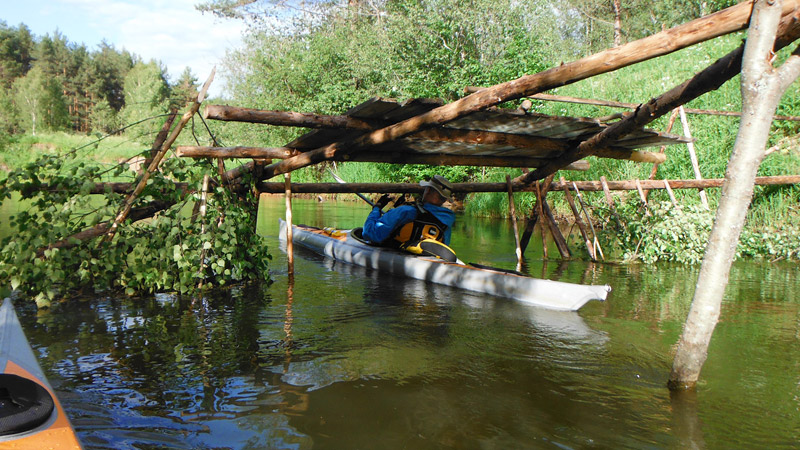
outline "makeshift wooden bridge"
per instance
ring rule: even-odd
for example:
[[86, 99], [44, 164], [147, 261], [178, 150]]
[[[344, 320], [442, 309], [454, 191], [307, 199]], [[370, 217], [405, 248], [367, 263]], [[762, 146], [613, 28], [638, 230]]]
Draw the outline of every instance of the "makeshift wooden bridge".
[[[259, 181], [256, 188], [262, 192], [342, 193], [347, 192], [419, 192], [419, 187], [412, 184], [291, 184], [288, 176], [283, 183], [271, 183], [266, 180], [313, 164], [336, 161], [463, 165], [523, 168], [523, 175], [503, 183], [456, 183], [455, 192], [507, 191], [509, 196], [521, 191], [536, 192], [537, 206], [528, 224], [526, 236], [539, 217], [545, 218], [563, 258], [571, 255], [550, 213], [546, 198], [548, 191], [562, 191], [568, 196], [580, 197], [580, 190], [604, 190], [608, 196], [612, 189], [636, 190], [645, 204], [647, 190], [666, 189], [672, 199], [672, 189], [702, 189], [721, 186], [722, 180], [703, 180], [699, 171], [682, 105], [716, 88], [740, 72], [743, 47], [734, 50], [691, 78], [657, 97], [638, 105], [616, 104], [609, 105], [630, 108], [629, 112], [598, 118], [554, 117], [531, 113], [529, 100], [515, 110], [496, 108], [502, 103], [539, 95], [538, 99], [568, 101], [577, 100], [549, 97], [541, 92], [672, 52], [709, 39], [746, 28], [752, 8], [751, 4], [743, 3], [637, 41], [535, 74], [486, 88], [467, 88], [468, 96], [451, 103], [428, 99], [413, 99], [403, 102], [379, 98], [369, 100], [340, 115], [326, 115], [281, 111], [265, 111], [231, 106], [209, 105], [203, 114], [208, 119], [280, 126], [305, 127], [314, 130], [281, 147], [178, 147], [180, 157], [215, 158], [220, 162], [220, 182], [233, 184], [244, 173], [253, 172]], [[572, 182], [554, 180], [558, 170], [586, 170], [586, 156], [621, 159], [653, 164], [652, 179], [610, 182], [605, 180]], [[695, 180], [655, 180], [656, 167], [665, 160], [664, 145], [687, 144], [695, 170]], [[775, 45], [776, 51], [800, 36], [796, 2], [783, 2], [784, 15]], [[666, 132], [645, 129], [645, 125], [671, 112], [670, 124]], [[254, 160], [232, 171], [223, 171], [224, 158], [249, 158]], [[798, 183], [798, 176], [762, 177], [756, 181], [765, 184]], [[684, 135], [670, 134], [670, 128], [680, 114]], [[576, 222], [582, 222], [578, 209], [574, 208]], [[649, 147], [661, 147], [660, 151], [643, 151]], [[592, 247], [589, 254], [594, 258], [596, 245]], [[583, 237], [590, 240], [588, 230]]]
[[[177, 153], [184, 157], [217, 159], [219, 169], [211, 181], [236, 189], [242, 187], [242, 175], [252, 173], [261, 192], [311, 193], [342, 192], [418, 192], [417, 184], [291, 184], [290, 172], [317, 163], [339, 161], [463, 165], [523, 168], [523, 174], [504, 183], [456, 183], [455, 192], [535, 192], [538, 202], [527, 227], [544, 217], [557, 242], [562, 241], [545, 198], [549, 191], [563, 191], [570, 201], [573, 194], [580, 201], [580, 190], [637, 190], [645, 202], [647, 189], [701, 189], [720, 186], [722, 180], [702, 180], [697, 169], [694, 180], [655, 180], [655, 168], [666, 159], [662, 146], [679, 144], [691, 147], [693, 141], [685, 130], [684, 135], [669, 134], [683, 104], [717, 88], [740, 72], [743, 46], [734, 50], [689, 79], [657, 97], [638, 105], [618, 104], [632, 110], [606, 117], [590, 118], [554, 117], [531, 113], [526, 99], [517, 110], [497, 108], [508, 101], [530, 98], [570, 101], [565, 99], [546, 98], [545, 91], [666, 54], [729, 33], [747, 28], [753, 6], [748, 1], [660, 33], [531, 75], [489, 87], [466, 89], [471, 94], [451, 103], [428, 99], [414, 99], [403, 102], [375, 97], [338, 116], [282, 111], [262, 111], [232, 106], [208, 105], [203, 115], [209, 119], [314, 129], [282, 147], [177, 147]], [[147, 169], [136, 185], [97, 185], [95, 191], [110, 189], [128, 193], [128, 200], [113, 223], [101, 224], [78, 238], [105, 234], [109, 239], [123, 219], [147, 217], [159, 210], [159, 205], [135, 209], [131, 206], [187, 122], [199, 110], [211, 76], [198, 97], [167, 137], [172, 121], [167, 123], [147, 162]], [[588, 156], [621, 159], [653, 164], [651, 180], [611, 181], [559, 181], [554, 178], [558, 170], [586, 170]], [[776, 51], [800, 37], [798, 0], [783, 2], [783, 16], [775, 44]], [[674, 111], [666, 132], [645, 129], [649, 123]], [[760, 184], [798, 183], [797, 176], [760, 178]], [[225, 158], [250, 158], [249, 162], [228, 171], [223, 164]], [[270, 179], [285, 173], [284, 183], [269, 183]], [[569, 249], [558, 243], [563, 258], [569, 257]], [[50, 247], [67, 246], [71, 237]], [[661, 151], [644, 151], [643, 148], [661, 147]], [[576, 222], [582, 222], [576, 211]]]

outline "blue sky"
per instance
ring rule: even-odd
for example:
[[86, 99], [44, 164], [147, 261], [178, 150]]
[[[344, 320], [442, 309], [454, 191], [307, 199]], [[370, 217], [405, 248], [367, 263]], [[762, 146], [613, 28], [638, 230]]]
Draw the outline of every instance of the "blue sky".
[[10, 26], [26, 24], [34, 35], [41, 36], [59, 30], [70, 42], [83, 43], [91, 50], [95, 50], [103, 38], [118, 49], [125, 49], [140, 56], [146, 61], [153, 59], [159, 60], [166, 65], [173, 81], [186, 67], [190, 68], [201, 84], [208, 76], [213, 66], [217, 64], [217, 74], [210, 90], [210, 95], [221, 95], [224, 83], [224, 74], [219, 64], [227, 49], [234, 49], [241, 45], [241, 35], [245, 28], [242, 22], [218, 19], [207, 13], [203, 15], [193, 7], [202, 0], [1, 0], [0, 18]]

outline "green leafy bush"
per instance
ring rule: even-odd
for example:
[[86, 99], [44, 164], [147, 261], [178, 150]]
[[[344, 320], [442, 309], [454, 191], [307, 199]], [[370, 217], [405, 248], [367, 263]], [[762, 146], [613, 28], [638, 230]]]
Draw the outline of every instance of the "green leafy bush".
[[[266, 280], [269, 255], [263, 238], [255, 233], [254, 201], [249, 194], [239, 197], [222, 188], [214, 188], [208, 196], [206, 217], [191, 214], [191, 206], [198, 202], [200, 182], [204, 174], [213, 170], [209, 165], [173, 158], [165, 161], [160, 172], [155, 173], [133, 207], [156, 206], [163, 209], [152, 218], [133, 223], [129, 219], [120, 226], [113, 240], [106, 242], [101, 237], [83, 240], [68, 237], [115, 218], [125, 197], [108, 189], [102, 195], [89, 195], [96, 182], [108, 177], [121, 177], [127, 166], [119, 165], [110, 171], [106, 167], [64, 156], [44, 155], [36, 161], [10, 173], [0, 185], [0, 203], [11, 198], [13, 192], [31, 206], [11, 217], [9, 225], [13, 233], [0, 242], [0, 285], [9, 285], [34, 299], [41, 306], [48, 306], [50, 301], [78, 290], [124, 289], [128, 294], [159, 291], [194, 292], [201, 283], [211, 286], [246, 280]], [[47, 248], [53, 244], [69, 238], [69, 245], [63, 248]], [[190, 192], [186, 193], [178, 188], [175, 181], [188, 183]]]
[[[623, 260], [649, 263], [668, 261], [690, 264], [697, 264], [702, 261], [714, 219], [714, 212], [695, 205], [677, 207], [668, 202], [650, 205], [649, 216], [645, 214], [638, 201], [631, 201], [617, 205], [615, 209], [595, 209], [595, 214], [599, 219], [602, 229], [598, 236], [604, 249], [614, 249], [620, 253]], [[796, 260], [800, 259], [800, 235], [787, 230], [777, 230], [745, 228], [740, 236], [736, 257]]]

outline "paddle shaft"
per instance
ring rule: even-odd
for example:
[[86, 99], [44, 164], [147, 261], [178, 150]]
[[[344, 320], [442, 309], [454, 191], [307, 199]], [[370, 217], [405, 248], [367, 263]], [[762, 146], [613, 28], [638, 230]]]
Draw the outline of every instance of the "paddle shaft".
[[[376, 205], [370, 200], [365, 196], [363, 194], [356, 192], [355, 194], [360, 198], [370, 205], [371, 207], [375, 207]], [[345, 181], [333, 172], [332, 170], [328, 169], [329, 172], [337, 182], [342, 184], [346, 184], [346, 181]]]

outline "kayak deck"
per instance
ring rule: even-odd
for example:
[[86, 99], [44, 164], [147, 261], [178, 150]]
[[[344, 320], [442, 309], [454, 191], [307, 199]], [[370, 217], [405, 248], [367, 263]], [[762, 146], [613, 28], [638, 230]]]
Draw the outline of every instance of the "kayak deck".
[[[575, 311], [591, 300], [605, 300], [611, 288], [609, 286], [583, 285], [533, 278], [495, 270], [480, 268], [458, 263], [449, 263], [435, 258], [418, 256], [397, 250], [367, 245], [353, 237], [350, 230], [323, 229], [312, 227], [294, 225], [291, 240], [296, 244], [335, 259], [385, 272], [477, 292], [514, 299], [529, 304], [556, 310]], [[286, 240], [286, 223], [280, 219], [280, 239]]]
[[[5, 382], [18, 387], [20, 382], [29, 385], [35, 384], [38, 389], [46, 391], [53, 405], [46, 417], [36, 421], [37, 425], [26, 431], [17, 430], [5, 431], [6, 434], [0, 435], [0, 449], [10, 448], [21, 449], [81, 449], [81, 445], [62, 407], [39, 365], [22, 329], [10, 299], [5, 299], [0, 309], [0, 374]], [[28, 415], [30, 411], [21, 411], [21, 416]], [[10, 392], [12, 398], [20, 392]]]

